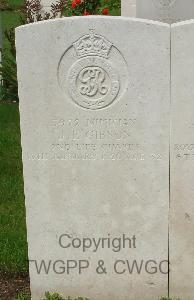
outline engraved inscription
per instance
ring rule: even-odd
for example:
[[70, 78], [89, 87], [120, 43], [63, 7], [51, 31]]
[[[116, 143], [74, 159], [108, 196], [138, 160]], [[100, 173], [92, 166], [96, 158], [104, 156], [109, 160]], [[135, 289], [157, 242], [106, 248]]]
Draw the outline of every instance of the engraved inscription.
[[46, 149], [39, 153], [26, 153], [25, 158], [31, 161], [48, 161], [52, 160], [57, 161], [80, 160], [85, 161], [94, 161], [98, 160], [107, 161], [128, 161], [141, 162], [148, 160], [161, 161], [164, 156], [160, 153], [153, 153], [147, 144], [140, 144], [137, 139], [133, 135], [133, 130], [138, 126], [136, 116], [127, 116], [123, 118], [111, 115], [111, 116], [97, 118], [93, 117], [72, 118], [72, 119], [55, 118], [51, 120], [49, 124], [51, 140]]
[[194, 143], [189, 143], [191, 144], [175, 144], [174, 147], [174, 154], [176, 159], [181, 161], [194, 160]]

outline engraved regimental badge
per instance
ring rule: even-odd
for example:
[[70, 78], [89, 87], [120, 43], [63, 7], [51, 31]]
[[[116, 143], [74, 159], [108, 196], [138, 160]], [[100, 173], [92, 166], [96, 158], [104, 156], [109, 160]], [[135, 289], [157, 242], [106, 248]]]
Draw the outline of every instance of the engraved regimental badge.
[[[116, 49], [111, 42], [104, 37], [98, 34], [97, 35], [93, 29], [90, 29], [88, 34], [81, 37], [76, 41], [73, 44], [65, 53], [60, 61], [58, 74], [59, 78], [59, 83], [63, 91], [70, 96], [74, 103], [85, 109], [95, 110], [105, 108], [115, 101], [123, 88], [124, 84], [121, 84], [121, 73], [123, 72], [127, 73], [127, 68], [123, 57], [119, 50]], [[119, 61], [121, 63], [119, 68], [118, 65]], [[118, 70], [123, 67], [123, 71]], [[127, 77], [123, 80], [126, 81]]]

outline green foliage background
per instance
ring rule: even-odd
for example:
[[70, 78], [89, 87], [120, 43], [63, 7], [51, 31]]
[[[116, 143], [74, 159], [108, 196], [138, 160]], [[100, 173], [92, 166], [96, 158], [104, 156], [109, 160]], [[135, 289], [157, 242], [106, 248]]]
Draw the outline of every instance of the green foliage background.
[[0, 29], [2, 33], [3, 40], [2, 59], [2, 65], [0, 68], [0, 74], [4, 79], [4, 85], [0, 87], [0, 100], [18, 100], [17, 89], [17, 81], [16, 68], [15, 53], [13, 53], [13, 49], [14, 37], [10, 43], [7, 35], [11, 29], [12, 33], [13, 29], [21, 24], [21, 16], [19, 10], [19, 5], [21, 5], [23, 1], [21, 0], [6, 0], [9, 10], [1, 10], [0, 17]]

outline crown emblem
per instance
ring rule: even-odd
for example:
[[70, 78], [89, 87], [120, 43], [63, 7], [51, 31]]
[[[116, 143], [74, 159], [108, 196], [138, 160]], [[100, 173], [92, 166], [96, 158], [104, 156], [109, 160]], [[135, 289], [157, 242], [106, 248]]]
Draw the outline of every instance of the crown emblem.
[[169, 7], [173, 4], [175, 4], [173, 3], [177, 0], [159, 0], [160, 5], [164, 7]]
[[112, 46], [112, 44], [107, 40], [103, 37], [99, 35], [95, 34], [93, 29], [91, 29], [89, 34], [82, 37], [77, 41], [73, 44], [78, 57], [82, 57], [96, 55], [106, 58], [108, 58], [110, 50]]

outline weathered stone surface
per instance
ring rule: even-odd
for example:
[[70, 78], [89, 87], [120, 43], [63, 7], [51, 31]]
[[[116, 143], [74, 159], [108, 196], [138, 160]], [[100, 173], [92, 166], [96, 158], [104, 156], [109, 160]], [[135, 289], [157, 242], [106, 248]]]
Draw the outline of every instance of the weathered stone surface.
[[[194, 0], [185, 0], [187, 1], [179, 0], [132, 0], [134, 1], [126, 0], [122, 0], [122, 15], [127, 16], [134, 16], [141, 18], [156, 20], [168, 23], [174, 23], [179, 21], [186, 20], [194, 18]], [[136, 11], [135, 16], [134, 14], [135, 10]]]
[[194, 261], [194, 88], [193, 84], [194, 70], [194, 21], [188, 21], [172, 26], [172, 107], [171, 111], [172, 121], [171, 144], [171, 186], [170, 243], [170, 260], [171, 264], [170, 281], [170, 292], [174, 297], [187, 300], [193, 300], [193, 283]]
[[[135, 300], [134, 299], [154, 300], [168, 293], [168, 276], [163, 274], [168, 269], [165, 261], [168, 257], [169, 156], [170, 33], [170, 27], [166, 24], [115, 17], [77, 17], [44, 22], [20, 27], [16, 31], [16, 37], [23, 157], [29, 252], [32, 299], [39, 300], [45, 290], [56, 291], [64, 295], [82, 295], [94, 300], [109, 299]], [[69, 247], [65, 249], [60, 246], [59, 240], [62, 235], [63, 247], [70, 239], [65, 234], [75, 238], [101, 239], [99, 249], [95, 251], [94, 244], [88, 249]], [[79, 274], [78, 269], [68, 271], [62, 269], [62, 261], [85, 260], [83, 265], [90, 264]], [[34, 259], [39, 266], [41, 259], [47, 264], [51, 261], [51, 268], [46, 276], [43, 272], [37, 274]], [[139, 275], [135, 268], [131, 275], [126, 263], [132, 264], [136, 258], [138, 265], [143, 265]], [[97, 274], [99, 260], [104, 260], [107, 274]], [[120, 252], [118, 247], [119, 239], [109, 246], [109, 240], [122, 237]], [[132, 239], [126, 241], [123, 245], [123, 237]], [[75, 240], [75, 246], [79, 247], [79, 240]]]

